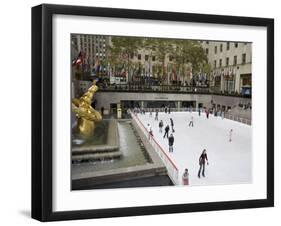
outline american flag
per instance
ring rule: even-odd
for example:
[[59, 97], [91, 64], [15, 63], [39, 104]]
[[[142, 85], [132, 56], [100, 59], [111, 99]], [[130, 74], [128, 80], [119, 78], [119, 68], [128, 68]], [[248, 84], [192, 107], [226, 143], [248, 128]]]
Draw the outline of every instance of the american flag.
[[82, 65], [80, 64], [82, 64], [84, 60], [83, 59], [84, 54], [83, 54], [81, 50], [78, 55], [72, 62], [72, 66]]

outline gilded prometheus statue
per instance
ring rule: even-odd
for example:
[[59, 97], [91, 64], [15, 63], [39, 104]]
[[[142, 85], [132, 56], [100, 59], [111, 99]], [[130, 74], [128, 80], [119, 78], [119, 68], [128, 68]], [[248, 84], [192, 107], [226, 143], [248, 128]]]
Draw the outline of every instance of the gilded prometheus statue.
[[79, 134], [87, 137], [93, 135], [95, 127], [95, 123], [101, 121], [102, 119], [102, 115], [91, 106], [92, 100], [93, 97], [95, 92], [97, 92], [98, 88], [96, 84], [96, 81], [94, 81], [92, 86], [89, 88], [87, 92], [82, 95], [79, 99], [75, 98], [72, 101], [72, 111], [76, 113], [77, 121], [77, 129]]

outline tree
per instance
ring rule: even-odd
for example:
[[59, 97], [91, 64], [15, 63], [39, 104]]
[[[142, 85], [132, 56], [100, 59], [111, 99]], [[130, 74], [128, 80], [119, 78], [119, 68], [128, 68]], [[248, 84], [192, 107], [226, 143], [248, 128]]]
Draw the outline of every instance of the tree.
[[174, 54], [175, 58], [175, 62], [177, 66], [179, 75], [184, 83], [188, 75], [187, 72], [190, 71], [189, 67], [193, 67], [192, 68], [193, 73], [197, 73], [201, 70], [210, 68], [205, 65], [208, 65], [208, 60], [204, 50], [198, 41], [190, 40], [176, 40], [175, 43]]
[[158, 62], [160, 62], [162, 66], [160, 81], [162, 84], [165, 80], [168, 81], [167, 76], [167, 71], [165, 67], [166, 63], [165, 61], [167, 57], [168, 56], [172, 54], [172, 48], [173, 40], [169, 39], [159, 38], [147, 38], [145, 39], [144, 40], [143, 47], [146, 49], [150, 49], [154, 53], [157, 58]]
[[141, 46], [142, 46], [143, 38], [133, 37], [120, 37], [114, 36], [116, 37], [112, 37], [112, 45], [109, 50], [110, 50], [110, 59], [111, 63], [115, 68], [119, 65], [123, 65], [123, 66], [126, 71], [128, 75], [128, 80], [131, 81], [133, 70], [131, 59], [131, 56], [135, 56], [134, 55]]

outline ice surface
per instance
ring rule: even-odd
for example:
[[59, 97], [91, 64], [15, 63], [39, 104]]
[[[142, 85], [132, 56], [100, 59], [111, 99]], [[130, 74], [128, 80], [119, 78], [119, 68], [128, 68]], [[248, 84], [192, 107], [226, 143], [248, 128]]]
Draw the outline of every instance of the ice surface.
[[[159, 121], [154, 120], [155, 113], [150, 117], [149, 113], [137, 115], [144, 125], [151, 124], [154, 137], [174, 162], [179, 170], [179, 179], [181, 180], [184, 169], [188, 167], [189, 173], [189, 185], [195, 185], [233, 184], [251, 183], [252, 177], [252, 147], [251, 143], [252, 137], [252, 127], [241, 123], [219, 117], [216, 117], [210, 114], [208, 120], [205, 113], [201, 113], [200, 117], [197, 112], [173, 112], [170, 114], [162, 112], [159, 115]], [[168, 138], [163, 139], [165, 125], [169, 124], [171, 129], [170, 118], [173, 118], [175, 131], [174, 134], [175, 140], [173, 153], [168, 153]], [[206, 164], [205, 177], [197, 178], [199, 167], [199, 158], [203, 149], [207, 150], [209, 165]], [[162, 135], [159, 131], [158, 123], [162, 118], [164, 125]], [[191, 115], [194, 117], [194, 127], [188, 126]], [[229, 130], [233, 128], [232, 138], [232, 142], [229, 142]]]

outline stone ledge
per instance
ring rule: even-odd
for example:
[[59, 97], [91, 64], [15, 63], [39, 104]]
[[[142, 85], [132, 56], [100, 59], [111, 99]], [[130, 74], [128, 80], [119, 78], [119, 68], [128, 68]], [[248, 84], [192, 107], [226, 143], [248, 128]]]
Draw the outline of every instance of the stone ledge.
[[110, 159], [117, 158], [121, 158], [122, 154], [119, 150], [119, 137], [117, 125], [117, 121], [115, 120], [110, 120], [109, 123], [107, 140], [106, 144], [102, 145], [92, 145], [77, 147], [72, 147], [72, 161], [82, 161]]
[[72, 161], [85, 161], [98, 160], [102, 160], [113, 159], [120, 158], [122, 155], [123, 154], [119, 151], [114, 151], [116, 152], [102, 153], [93, 153], [78, 155], [73, 155], [72, 157]]
[[147, 164], [145, 165], [137, 166], [117, 169], [98, 172], [90, 172], [82, 173], [78, 175], [72, 177], [72, 185], [73, 189], [79, 189], [82, 187], [89, 187], [108, 183], [112, 183], [120, 181], [128, 181], [132, 179], [144, 178], [162, 175], [167, 175], [167, 171], [165, 167], [157, 165], [158, 164]]

